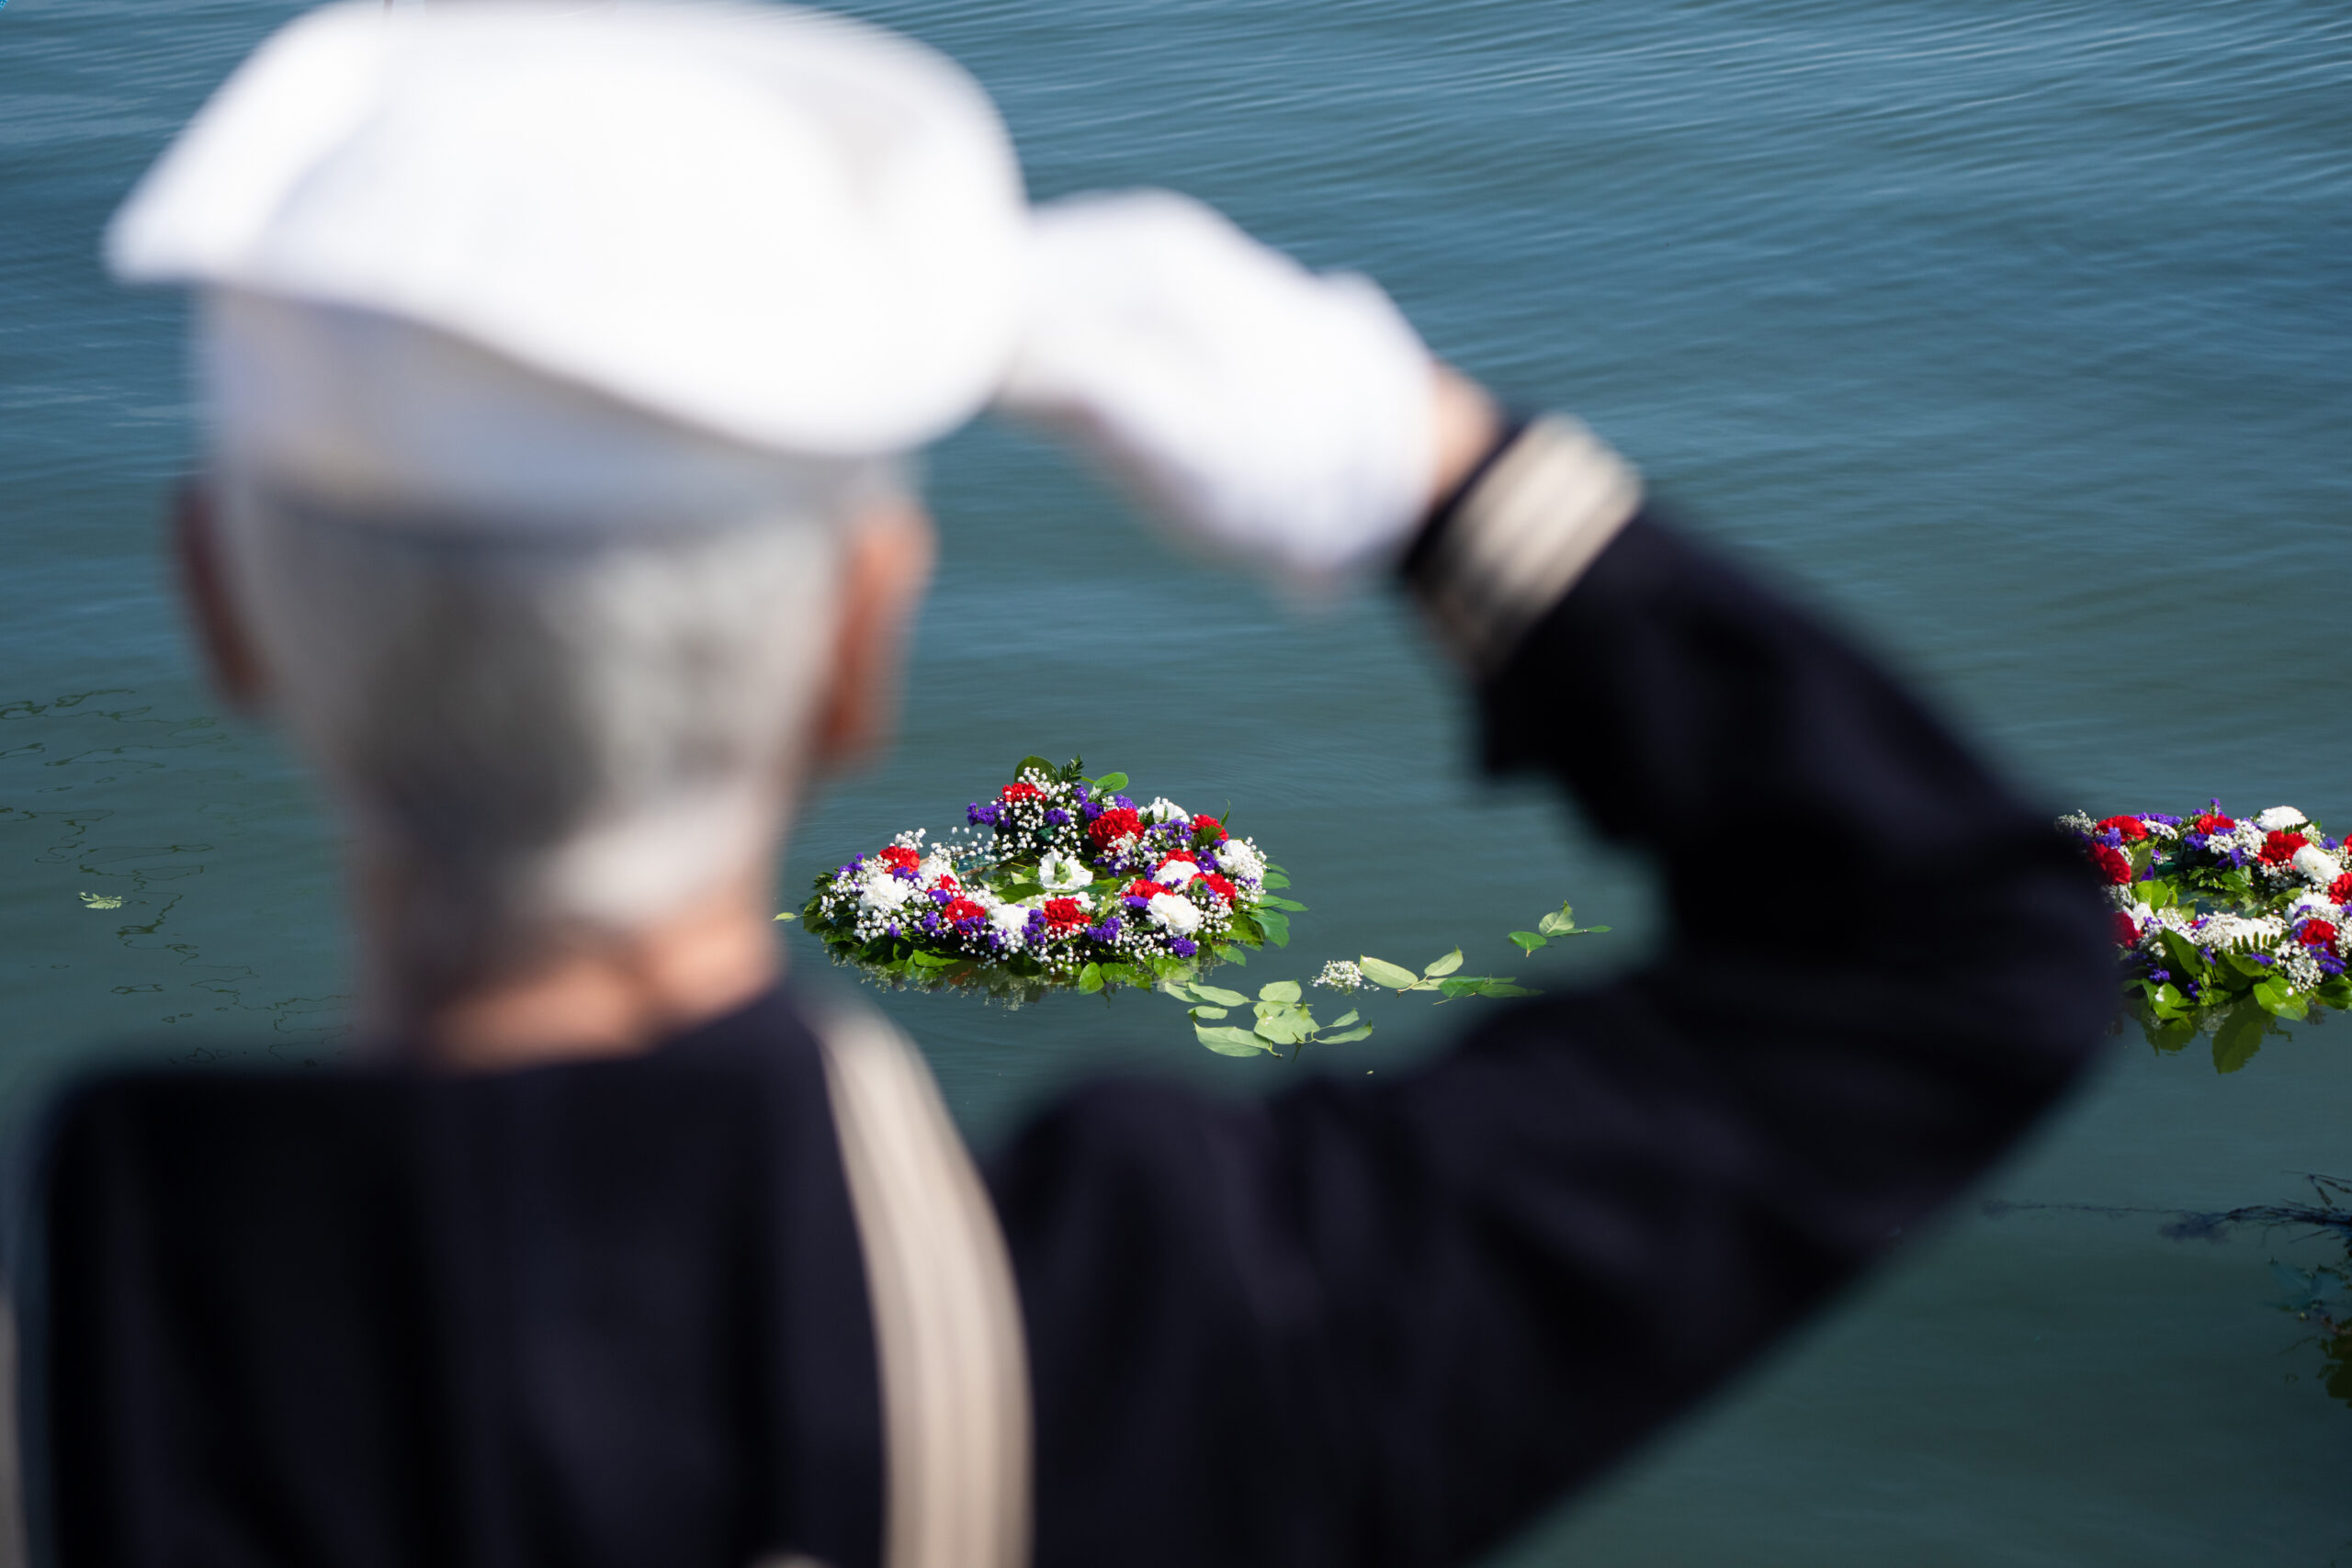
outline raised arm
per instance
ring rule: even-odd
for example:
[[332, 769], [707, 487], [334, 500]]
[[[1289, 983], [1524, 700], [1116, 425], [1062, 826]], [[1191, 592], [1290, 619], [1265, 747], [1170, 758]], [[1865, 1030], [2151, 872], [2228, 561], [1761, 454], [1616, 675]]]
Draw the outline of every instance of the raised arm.
[[[1617, 984], [1499, 1010], [1434, 1066], [1369, 1087], [1322, 1080], [1261, 1105], [1236, 1105], [1143, 1084], [1091, 1087], [1036, 1121], [994, 1165], [993, 1186], [1020, 1279], [1036, 1392], [1039, 1564], [1446, 1564], [1477, 1554], [1757, 1355], [1995, 1159], [2092, 1055], [2111, 1001], [2096, 895], [2044, 824], [1892, 679], [1832, 629], [1660, 521], [1618, 459], [1571, 421], [1538, 421], [1499, 445], [1402, 555], [1406, 579], [1476, 682], [1488, 767], [1548, 771], [1602, 830], [1657, 859], [1671, 916], [1659, 963]], [[1775, 868], [1769, 899], [1744, 890], [1756, 860]]]

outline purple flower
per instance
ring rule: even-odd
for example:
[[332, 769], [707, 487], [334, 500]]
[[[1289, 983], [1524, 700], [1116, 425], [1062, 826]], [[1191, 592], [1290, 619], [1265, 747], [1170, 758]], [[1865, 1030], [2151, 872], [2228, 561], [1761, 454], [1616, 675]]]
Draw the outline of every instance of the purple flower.
[[1047, 824], [1057, 827], [1067, 826], [1071, 819], [1069, 812], [1061, 807], [1053, 807], [1046, 811], [1045, 818]]
[[2184, 836], [2183, 842], [2192, 850], [2201, 851], [2205, 849], [2208, 841], [2206, 835], [2192, 831]]
[[1098, 802], [1088, 800], [1082, 805], [1081, 813], [1086, 821], [1090, 823], [1101, 816], [1106, 807]]
[[1198, 953], [1197, 944], [1190, 940], [1180, 936], [1170, 938], [1169, 944], [1172, 952], [1179, 957], [1191, 958]]
[[893, 868], [889, 874], [898, 879], [910, 883], [918, 883], [921, 879], [919, 873], [912, 867], [901, 866]]
[[935, 905], [943, 906], [952, 901], [957, 895], [944, 888], [932, 888], [927, 895]]
[[893, 939], [899, 938], [901, 933], [900, 924], [893, 920], [886, 928], [887, 934]]
[[971, 825], [994, 827], [999, 823], [1000, 810], [997, 803], [975, 803], [967, 806], [967, 820]]
[[1127, 908], [1140, 913], [1148, 909], [1149, 902], [1148, 898], [1140, 897], [1126, 897], [1122, 899], [1122, 903]]
[[1116, 915], [1106, 918], [1103, 921], [1087, 928], [1087, 935], [1093, 940], [1107, 944], [1116, 942], [1121, 931], [1121, 920]]
[[943, 923], [935, 911], [924, 913], [919, 926], [927, 934], [934, 936], [941, 934], [943, 928]]
[[1133, 800], [1124, 794], [1114, 795], [1112, 803], [1114, 807], [1130, 810], [1138, 809]]

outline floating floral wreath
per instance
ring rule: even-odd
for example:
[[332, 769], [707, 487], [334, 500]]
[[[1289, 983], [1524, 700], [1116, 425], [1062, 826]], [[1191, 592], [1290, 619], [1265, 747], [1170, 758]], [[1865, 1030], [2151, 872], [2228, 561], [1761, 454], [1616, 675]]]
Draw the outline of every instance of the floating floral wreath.
[[1250, 839], [1234, 836], [1216, 818], [1193, 815], [1162, 796], [1140, 807], [1126, 793], [1126, 774], [1085, 777], [1079, 759], [1060, 767], [1031, 755], [993, 799], [968, 807], [966, 828], [940, 841], [915, 829], [816, 879], [815, 892], [798, 917], [844, 962], [893, 985], [971, 987], [1018, 1000], [1062, 988], [1086, 992], [1190, 981], [1245, 949], [1287, 945], [1287, 914], [1306, 908], [1274, 894], [1289, 881]]
[[2149, 813], [2093, 819], [2078, 813], [2059, 818], [2109, 888], [2115, 940], [2126, 958], [2125, 1004], [2160, 1048], [2176, 1049], [2202, 1028], [2214, 1031], [2216, 1065], [2226, 1072], [2244, 1063], [2276, 1020], [2304, 1020], [2316, 1009], [2352, 1009], [2352, 875], [2344, 863], [2343, 844], [2293, 807], [2277, 806], [2245, 819], [2229, 816], [2215, 800], [2206, 811], [2181, 816]]

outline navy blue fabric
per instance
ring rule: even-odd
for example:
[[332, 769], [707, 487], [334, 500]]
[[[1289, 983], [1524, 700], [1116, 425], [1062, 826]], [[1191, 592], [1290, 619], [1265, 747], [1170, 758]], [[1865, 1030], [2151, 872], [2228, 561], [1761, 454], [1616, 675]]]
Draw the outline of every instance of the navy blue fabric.
[[784, 995], [775, 995], [640, 1057], [459, 1079], [396, 1073], [144, 1074], [93, 1084], [62, 1108], [50, 1161], [49, 1427], [60, 1560], [72, 1565], [521, 1568], [736, 1568], [786, 1547], [847, 1568], [878, 1563], [882, 1485], [877, 1371], [862, 1264], [815, 1042]]
[[[1315, 1083], [1254, 1106], [1140, 1082], [1087, 1087], [1029, 1125], [989, 1170], [1022, 1291], [1035, 1395], [1041, 1568], [1419, 1568], [1473, 1558], [1747, 1364], [1994, 1160], [2092, 1056], [2114, 997], [2100, 903], [2072, 853], [1896, 683], [1815, 618], [1647, 515], [1632, 524], [1479, 696], [1487, 765], [1549, 773], [1606, 834], [1658, 860], [1673, 919], [1659, 962], [1608, 987], [1491, 1009], [1453, 1053], [1409, 1076]], [[850, 1568], [876, 1562], [881, 1507], [878, 1401], [864, 1278], [813, 1043], [775, 996], [641, 1058], [458, 1081], [403, 1075], [142, 1076], [94, 1086], [66, 1106], [50, 1167], [51, 1439], [65, 1562], [90, 1565], [741, 1564], [780, 1545]]]
[[1818, 619], [1647, 514], [1629, 525], [1479, 695], [1487, 764], [1550, 774], [1604, 832], [1661, 866], [1672, 921], [1657, 963], [1613, 986], [1492, 1009], [1455, 1051], [1415, 1073], [1319, 1081], [1257, 1105], [1135, 1082], [1089, 1088], [1029, 1127], [990, 1169], [1021, 1285], [1036, 1392], [1039, 1568], [1419, 1568], [1473, 1558], [1746, 1365], [1994, 1161], [2092, 1058], [2114, 1007], [2112, 962], [2096, 888], [2058, 836], [1894, 682]]

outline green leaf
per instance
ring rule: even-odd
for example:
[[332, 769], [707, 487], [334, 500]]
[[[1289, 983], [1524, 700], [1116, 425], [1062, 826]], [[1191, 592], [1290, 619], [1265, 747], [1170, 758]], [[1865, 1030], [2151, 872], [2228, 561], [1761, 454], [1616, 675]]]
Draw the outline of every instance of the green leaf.
[[1283, 914], [1261, 910], [1255, 917], [1269, 942], [1277, 948], [1286, 947], [1290, 939], [1288, 918]]
[[2204, 984], [2211, 970], [2195, 943], [2180, 932], [2166, 929], [2160, 932], [2159, 941], [2166, 958], [2166, 966], [2178, 976]]
[[1262, 886], [1269, 890], [1278, 889], [1289, 886], [1291, 883], [1286, 874], [1277, 867], [1269, 865], [1266, 869], [1262, 881]]
[[1269, 1043], [1250, 1031], [1229, 1026], [1211, 1026], [1195, 1024], [1195, 1034], [1199, 1042], [1213, 1051], [1228, 1055], [1244, 1056], [1272, 1053], [1272, 1049]]
[[1332, 1044], [1350, 1043], [1368, 1037], [1373, 1032], [1373, 1026], [1366, 1024], [1337, 1033], [1317, 1035], [1317, 1043]]
[[1022, 759], [1013, 768], [1013, 777], [1017, 779], [1033, 770], [1047, 777], [1057, 777], [1059, 771], [1057, 766], [1043, 757], [1033, 754]]
[[2177, 889], [2171, 882], [2159, 880], [2143, 884], [2137, 890], [2142, 899], [2154, 910], [2177, 905]]
[[774, 916], [775, 921], [793, 921], [800, 919], [801, 916], [797, 913], [790, 911], [786, 911]]
[[1478, 976], [1449, 977], [1439, 982], [1439, 989], [1448, 998], [1469, 996], [1512, 996], [1540, 994], [1513, 985], [1510, 977]]
[[1546, 914], [1538, 921], [1538, 931], [1545, 936], [1555, 935], [1573, 931], [1575, 927], [1571, 905], [1564, 903], [1559, 911]]
[[1382, 987], [1397, 990], [1410, 989], [1421, 985], [1421, 977], [1410, 970], [1368, 955], [1361, 955], [1358, 961], [1359, 967], [1365, 977]]
[[1464, 961], [1464, 954], [1459, 947], [1425, 966], [1423, 973], [1427, 977], [1435, 978], [1452, 974], [1459, 968]]
[[1221, 1019], [1227, 1017], [1229, 1010], [1222, 1007], [1209, 1006], [1201, 1006], [1189, 1010], [1189, 1016], [1196, 1020], [1208, 1019]]
[[1091, 994], [1099, 992], [1103, 988], [1104, 981], [1101, 965], [1096, 963], [1089, 963], [1080, 970], [1076, 982], [1077, 987], [1081, 993]]
[[1203, 1000], [1222, 1006], [1231, 1007], [1245, 1005], [1250, 999], [1241, 993], [1197, 983], [1190, 988], [1193, 995]]
[[1359, 1012], [1352, 1010], [1334, 1020], [1328, 1027], [1333, 1029], [1344, 1028], [1358, 1021], [1360, 1018]]
[[1269, 896], [1258, 901], [1261, 907], [1293, 912], [1306, 912], [1307, 907], [1303, 904], [1287, 898]]
[[1105, 795], [1115, 794], [1125, 789], [1130, 782], [1129, 776], [1123, 773], [1114, 772], [1104, 775], [1094, 782], [1094, 793]]
[[2260, 1008], [2243, 1004], [2232, 1010], [2215, 1034], [2212, 1049], [2214, 1065], [2218, 1073], [2226, 1074], [2239, 1071], [2258, 1051], [2261, 1041], [2271, 1026], [2269, 1017]]
[[1535, 950], [1548, 945], [1548, 937], [1536, 932], [1521, 931], [1509, 933], [1509, 940], [1518, 945], [1523, 952], [1532, 953]]
[[1271, 982], [1261, 987], [1258, 995], [1261, 1000], [1290, 1003], [1298, 1003], [1304, 994], [1300, 986], [1296, 981], [1284, 980]]
[[1214, 953], [1219, 960], [1243, 966], [1247, 966], [1248, 955], [1244, 948], [1232, 944], [1226, 944], [1216, 948]]
[[1302, 1009], [1292, 1006], [1261, 1004], [1257, 1010], [1259, 1014], [1254, 1032], [1262, 1038], [1284, 1045], [1298, 1043], [1311, 1037], [1315, 1032], [1314, 1020]]

